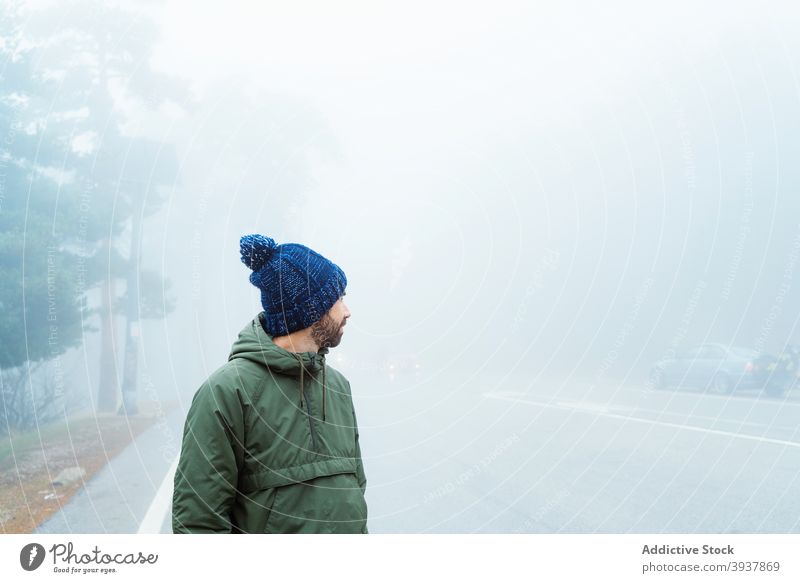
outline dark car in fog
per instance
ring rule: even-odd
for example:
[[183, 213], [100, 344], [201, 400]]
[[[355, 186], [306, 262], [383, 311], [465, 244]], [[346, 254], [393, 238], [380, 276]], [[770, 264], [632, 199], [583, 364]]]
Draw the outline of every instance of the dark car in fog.
[[763, 391], [772, 396], [780, 395], [787, 388], [780, 371], [776, 370], [777, 357], [750, 349], [714, 343], [710, 343], [693, 347], [670, 358], [663, 359], [654, 365], [649, 376], [654, 388], [663, 389], [670, 387], [687, 387], [723, 394], [728, 394], [734, 391], [752, 389]]

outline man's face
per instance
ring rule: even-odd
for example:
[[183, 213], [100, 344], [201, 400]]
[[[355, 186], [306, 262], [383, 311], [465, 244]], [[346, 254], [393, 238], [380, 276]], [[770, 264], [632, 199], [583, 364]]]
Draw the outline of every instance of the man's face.
[[311, 326], [311, 337], [317, 344], [320, 348], [325, 347], [337, 347], [341, 341], [343, 334], [343, 330], [347, 319], [351, 314], [344, 302], [343, 295], [320, 320]]

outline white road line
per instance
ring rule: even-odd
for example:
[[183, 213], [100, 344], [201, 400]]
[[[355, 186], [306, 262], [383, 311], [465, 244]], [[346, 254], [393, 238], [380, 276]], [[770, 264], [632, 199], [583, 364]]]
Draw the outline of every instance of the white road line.
[[[743, 421], [732, 419], [726, 419], [716, 416], [693, 414], [688, 414], [683, 412], [660, 410], [638, 407], [609, 405], [575, 400], [566, 400], [562, 401], [556, 401], [556, 405], [562, 405], [570, 408], [581, 409], [589, 411], [595, 411], [599, 410], [603, 412], [615, 411], [619, 413], [625, 412], [648, 413], [662, 416], [685, 417], [689, 417], [693, 420], [704, 420], [727, 423], [735, 423], [739, 425], [758, 427], [771, 428], [775, 430], [786, 431], [791, 431], [795, 430], [795, 426], [777, 425], [768, 425], [762, 422], [748, 421]], [[521, 394], [523, 393], [503, 393], [503, 396], [508, 397]], [[499, 392], [492, 395], [500, 395]], [[542, 403], [538, 401], [535, 403]]]
[[162, 526], [170, 506], [173, 489], [174, 476], [177, 468], [178, 460], [177, 457], [168, 470], [166, 475], [154, 497], [141, 523], [137, 533], [140, 534], [156, 534], [161, 533]]
[[699, 427], [691, 425], [673, 423], [605, 412], [599, 410], [582, 407], [575, 407], [562, 404], [555, 404], [516, 398], [496, 393], [483, 393], [486, 397], [548, 408], [564, 410], [572, 410], [603, 417], [648, 424], [659, 426], [730, 437], [759, 442], [786, 446], [800, 449], [800, 443], [796, 442], [713, 429]]
[[[699, 398], [705, 398], [709, 403], [711, 400], [725, 402], [742, 402], [750, 404], [769, 405], [779, 404], [782, 407], [800, 407], [800, 404], [794, 396], [792, 399], [776, 397], [763, 399], [758, 393], [742, 394], [738, 395], [734, 394], [709, 394], [691, 390], [681, 389], [665, 389], [663, 390], [650, 390], [649, 394], [653, 396], [676, 397], [695, 400]], [[624, 390], [628, 392], [640, 394], [647, 389], [643, 388], [639, 390]]]

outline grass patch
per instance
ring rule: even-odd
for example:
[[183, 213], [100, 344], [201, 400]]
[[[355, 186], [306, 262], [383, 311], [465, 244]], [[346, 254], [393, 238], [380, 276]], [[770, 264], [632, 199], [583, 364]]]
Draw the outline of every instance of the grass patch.
[[[140, 433], [156, 423], [175, 406], [174, 402], [164, 404], [140, 402], [140, 414], [124, 417], [113, 414], [96, 414], [75, 416], [66, 421], [51, 423], [36, 430], [11, 436], [0, 441], [0, 533], [29, 533], [63, 506], [90, 478], [128, 445]], [[51, 482], [63, 469], [81, 467], [86, 474], [74, 483], [56, 486]]]

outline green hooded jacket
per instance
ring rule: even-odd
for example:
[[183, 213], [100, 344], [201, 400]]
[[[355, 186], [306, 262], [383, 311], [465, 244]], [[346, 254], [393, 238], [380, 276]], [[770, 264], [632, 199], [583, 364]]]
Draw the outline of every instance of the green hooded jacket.
[[172, 521], [173, 533], [367, 533], [366, 479], [361, 458], [358, 430], [349, 381], [325, 362], [328, 347], [315, 352], [292, 353], [276, 345], [261, 324], [262, 313], [245, 326], [234, 343], [227, 363], [212, 373], [195, 394], [186, 418], [181, 453], [174, 481]]

